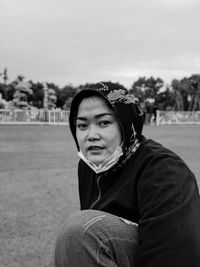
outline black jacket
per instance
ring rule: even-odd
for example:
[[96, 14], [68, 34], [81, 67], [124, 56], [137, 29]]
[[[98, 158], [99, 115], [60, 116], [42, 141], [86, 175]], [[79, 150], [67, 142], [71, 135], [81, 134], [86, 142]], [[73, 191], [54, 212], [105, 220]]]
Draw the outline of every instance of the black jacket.
[[135, 267], [200, 267], [200, 200], [198, 188], [195, 177], [183, 161], [175, 154], [152, 140], [148, 140], [143, 137], [139, 148], [126, 163], [117, 169], [115, 167], [104, 173], [97, 175], [80, 159], [78, 171], [80, 201], [81, 209], [94, 209], [104, 211], [130, 220], [139, 224], [139, 244]]

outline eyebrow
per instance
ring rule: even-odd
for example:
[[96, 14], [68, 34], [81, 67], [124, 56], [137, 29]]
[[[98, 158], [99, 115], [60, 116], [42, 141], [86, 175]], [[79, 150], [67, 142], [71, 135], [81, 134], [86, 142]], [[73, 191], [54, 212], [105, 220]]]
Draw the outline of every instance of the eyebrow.
[[[94, 116], [96, 120], [97, 119], [107, 115], [114, 116], [112, 113], [100, 113], [102, 114], [98, 114]], [[76, 120], [82, 120], [86, 121], [88, 119], [84, 117], [77, 117]]]

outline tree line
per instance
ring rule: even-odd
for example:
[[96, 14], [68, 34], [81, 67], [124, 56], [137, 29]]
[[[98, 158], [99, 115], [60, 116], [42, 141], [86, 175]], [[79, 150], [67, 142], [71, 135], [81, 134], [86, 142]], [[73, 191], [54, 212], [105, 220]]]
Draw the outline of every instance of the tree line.
[[[200, 74], [194, 74], [189, 77], [185, 77], [179, 80], [174, 78], [171, 83], [172, 84], [164, 85], [164, 80], [160, 78], [156, 78], [152, 76], [148, 77], [140, 77], [134, 82], [130, 88], [128, 88], [129, 92], [135, 96], [147, 112], [151, 113], [155, 107], [160, 110], [164, 110], [195, 111], [200, 110]], [[3, 99], [8, 102], [19, 108], [27, 107], [44, 108], [44, 103], [45, 89], [46, 87], [48, 98], [48, 108], [52, 108], [69, 109], [72, 98], [77, 92], [92, 85], [92, 83], [88, 83], [77, 86], [70, 84], [68, 84], [61, 88], [53, 83], [47, 83], [33, 82], [32, 80], [28, 81], [20, 74], [14, 81], [9, 82], [7, 71], [5, 68], [4, 70], [0, 75], [0, 93]], [[1, 103], [0, 104], [0, 108], [2, 108]]]

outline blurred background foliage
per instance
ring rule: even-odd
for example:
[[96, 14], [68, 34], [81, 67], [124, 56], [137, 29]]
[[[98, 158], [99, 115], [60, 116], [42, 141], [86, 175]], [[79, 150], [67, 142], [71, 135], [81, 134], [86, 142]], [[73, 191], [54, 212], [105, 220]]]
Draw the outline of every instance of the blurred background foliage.
[[[33, 107], [36, 108], [61, 109], [65, 110], [69, 109], [73, 96], [79, 91], [86, 88], [92, 84], [90, 83], [83, 84], [76, 86], [68, 84], [61, 88], [53, 83], [45, 83], [35, 82], [31, 80], [27, 81], [23, 75], [18, 75], [14, 81], [10, 81], [7, 67], [0, 74], [0, 108], [10, 108], [29, 109]], [[156, 109], [163, 110], [186, 111], [195, 111], [200, 110], [200, 74], [194, 74], [189, 77], [183, 77], [181, 80], [173, 79], [170, 84], [166, 84], [162, 78], [158, 77], [139, 77], [132, 85], [128, 90], [132, 94], [136, 97], [145, 111], [151, 113]]]

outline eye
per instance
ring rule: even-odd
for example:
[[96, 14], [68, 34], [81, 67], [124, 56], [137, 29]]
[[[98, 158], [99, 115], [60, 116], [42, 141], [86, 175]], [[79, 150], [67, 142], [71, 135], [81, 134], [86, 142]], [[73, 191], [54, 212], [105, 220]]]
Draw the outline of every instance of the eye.
[[78, 129], [82, 131], [87, 129], [87, 124], [85, 123], [77, 123], [76, 126]]
[[111, 123], [112, 122], [108, 120], [104, 120], [99, 122], [99, 126], [103, 128], [109, 126]]

